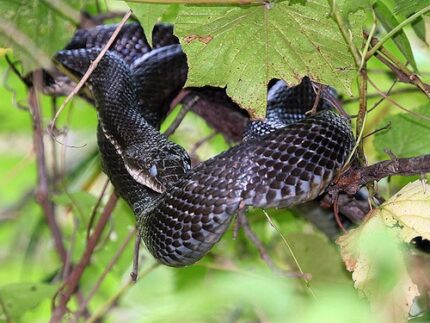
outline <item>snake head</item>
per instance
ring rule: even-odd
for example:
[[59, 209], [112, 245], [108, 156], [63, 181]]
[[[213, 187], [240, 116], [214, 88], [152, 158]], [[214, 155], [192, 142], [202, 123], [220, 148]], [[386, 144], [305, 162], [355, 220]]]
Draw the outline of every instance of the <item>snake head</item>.
[[182, 177], [190, 168], [190, 160], [188, 154], [180, 147], [169, 142], [159, 143], [163, 148], [155, 147], [149, 147], [145, 144], [136, 144], [125, 149], [123, 156], [125, 166], [129, 174], [138, 182], [159, 193], [163, 193], [168, 187]]

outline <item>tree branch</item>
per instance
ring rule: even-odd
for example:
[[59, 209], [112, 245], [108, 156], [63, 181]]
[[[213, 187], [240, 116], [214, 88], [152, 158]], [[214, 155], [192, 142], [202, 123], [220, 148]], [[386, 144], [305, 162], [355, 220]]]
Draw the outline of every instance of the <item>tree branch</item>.
[[331, 194], [342, 191], [352, 195], [356, 193], [365, 184], [381, 180], [381, 179], [389, 176], [398, 175], [406, 176], [430, 173], [430, 154], [421, 156], [409, 158], [396, 158], [379, 162], [373, 165], [356, 169], [351, 168], [341, 175], [338, 181], [335, 183], [328, 189]]

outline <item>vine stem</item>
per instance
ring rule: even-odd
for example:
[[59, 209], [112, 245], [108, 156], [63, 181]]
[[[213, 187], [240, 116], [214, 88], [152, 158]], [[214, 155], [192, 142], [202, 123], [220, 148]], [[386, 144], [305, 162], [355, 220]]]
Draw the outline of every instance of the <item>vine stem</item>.
[[68, 302], [78, 286], [81, 277], [86, 267], [89, 263], [92, 255], [96, 247], [102, 233], [109, 219], [117, 201], [117, 197], [115, 193], [112, 193], [106, 205], [94, 230], [94, 232], [89, 239], [84, 252], [79, 262], [68, 277], [64, 284], [60, 289], [59, 293], [60, 297], [60, 303], [53, 312], [51, 319], [51, 322], [59, 322], [63, 317], [67, 309], [66, 307]]
[[[44, 140], [43, 139], [43, 129], [41, 112], [36, 87], [31, 87], [29, 90], [29, 95], [28, 99], [33, 125], [33, 144], [36, 157], [37, 167], [37, 179], [36, 200], [42, 208], [45, 217], [52, 234], [56, 250], [64, 266], [67, 262], [67, 251], [64, 245], [62, 234], [56, 219], [54, 205], [51, 200], [49, 185], [49, 178], [46, 161]], [[35, 83], [41, 82], [42, 76], [40, 71], [36, 71], [34, 74]], [[66, 268], [62, 268], [66, 271]]]
[[52, 120], [50, 124], [50, 133], [53, 134], [54, 129], [56, 121], [62, 111], [65, 107], [70, 101], [79, 91], [83, 86], [97, 66], [107, 51], [113, 43], [124, 25], [128, 19], [132, 14], [132, 10], [129, 10], [122, 19], [116, 28], [112, 35], [95, 60], [91, 64], [86, 72], [77, 85], [73, 90], [67, 97], [60, 107]]
[[378, 41], [378, 43], [374, 46], [369, 51], [366, 56], [366, 59], [368, 59], [375, 54], [378, 49], [389, 39], [407, 25], [411, 23], [418, 18], [427, 12], [430, 11], [430, 5], [422, 9], [417, 12], [401, 22], [401, 23], [394, 28]]
[[309, 275], [306, 274], [302, 269], [300, 264], [291, 247], [284, 235], [283, 235], [281, 231], [275, 224], [267, 212], [263, 209], [263, 212], [267, 219], [270, 225], [278, 232], [281, 237], [281, 238], [288, 249], [298, 269], [301, 274], [302, 278], [306, 285], [310, 293], [315, 300], [318, 301], [318, 299], [315, 293], [311, 287], [310, 284], [310, 279], [308, 279]]
[[361, 65], [362, 60], [361, 55], [359, 51], [353, 42], [352, 37], [351, 31], [348, 28], [339, 11], [337, 10], [335, 0], [328, 0], [329, 3], [331, 8], [331, 15], [337, 24], [341, 33], [349, 48], [353, 56], [355, 65], [358, 67], [362, 66]]
[[90, 301], [97, 291], [110, 271], [124, 252], [131, 239], [135, 234], [135, 228], [129, 232], [126, 238], [112, 258], [97, 281], [80, 306], [76, 314], [76, 321], [78, 322], [79, 319], [84, 312]]

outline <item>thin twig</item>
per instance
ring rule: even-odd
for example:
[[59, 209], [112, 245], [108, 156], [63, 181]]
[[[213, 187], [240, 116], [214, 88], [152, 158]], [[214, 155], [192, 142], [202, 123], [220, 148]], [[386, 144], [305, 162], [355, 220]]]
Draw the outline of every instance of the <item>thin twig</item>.
[[424, 119], [430, 121], [430, 117], [413, 111], [406, 108], [405, 108], [395, 101], [390, 98], [377, 87], [373, 81], [369, 78], [368, 80], [370, 84], [374, 87], [377, 92], [388, 101], [398, 108], [419, 118]]
[[[62, 234], [55, 217], [55, 213], [54, 206], [51, 200], [49, 190], [49, 178], [47, 170], [43, 137], [43, 130], [41, 112], [37, 95], [37, 91], [35, 87], [31, 87], [29, 91], [29, 104], [33, 122], [33, 142], [37, 165], [37, 180], [36, 199], [42, 208], [47, 222], [53, 237], [56, 250], [59, 255], [63, 265], [66, 263], [67, 256], [67, 252], [63, 242]], [[35, 72], [33, 77], [36, 82], [41, 81], [42, 76], [40, 71]]]
[[341, 230], [345, 233], [347, 232], [340, 218], [339, 211], [338, 202], [338, 198], [339, 198], [338, 194], [335, 195], [333, 199], [333, 207], [334, 215], [336, 222]]
[[375, 130], [363, 136], [363, 140], [384, 130], [390, 129], [391, 127], [391, 122], [389, 121], [386, 125]]
[[350, 51], [353, 56], [356, 67], [360, 67], [362, 59], [361, 60], [361, 55], [358, 49], [355, 45], [352, 38], [352, 33], [340, 12], [336, 6], [336, 0], [329, 0], [330, 8], [331, 6], [331, 11], [330, 15], [331, 15], [337, 24], [342, 35], [345, 41], [348, 46]]
[[312, 83], [313, 87], [316, 87], [316, 97], [312, 107], [311, 110], [305, 112], [307, 113], [304, 114], [309, 115], [313, 115], [316, 113], [318, 105], [320, 101], [320, 98], [322, 90], [322, 86], [323, 85], [319, 84]]
[[168, 128], [164, 133], [167, 137], [171, 136], [176, 130], [179, 126], [188, 112], [190, 111], [191, 107], [191, 105], [185, 105], [183, 106], [182, 106], [178, 114], [174, 120], [169, 126]]
[[96, 59], [92, 62], [88, 69], [82, 78], [73, 90], [67, 97], [56, 113], [50, 124], [51, 135], [54, 130], [56, 121], [61, 112], [70, 101], [79, 91], [83, 86], [97, 66], [107, 51], [113, 43], [124, 25], [128, 19], [132, 14], [132, 10], [129, 10], [118, 25], [106, 44], [100, 52]]
[[109, 179], [106, 179], [105, 183], [93, 209], [87, 226], [87, 231], [86, 238], [87, 242], [89, 240], [94, 221], [97, 214], [98, 208], [99, 208], [103, 198], [105, 194], [109, 184]]
[[356, 123], [356, 131], [357, 145], [358, 143], [357, 150], [357, 154], [358, 160], [361, 165], [366, 165], [366, 158], [364, 152], [363, 146], [363, 142], [361, 137], [364, 129], [367, 113], [367, 80], [368, 80], [366, 68], [366, 62], [364, 62], [362, 68], [359, 72], [359, 88], [360, 92], [359, 109], [358, 115]]
[[268, 213], [263, 209], [263, 212], [267, 219], [269, 223], [278, 233], [283, 241], [285, 245], [288, 249], [298, 269], [302, 275], [302, 278], [305, 283], [306, 286], [315, 300], [318, 300], [313, 290], [310, 285], [310, 279], [311, 279], [310, 275], [306, 273], [302, 270], [301, 266], [290, 245], [281, 231], [275, 224], [272, 220]]
[[[406, 88], [402, 88], [395, 90], [394, 89], [390, 91], [389, 95], [387, 92], [387, 96], [390, 96], [402, 94], [406, 94], [410, 93], [419, 92], [420, 90], [414, 87], [408, 87]], [[343, 100], [342, 99], [342, 103], [345, 104], [353, 103], [359, 100], [359, 97], [353, 97], [355, 98], [351, 98]], [[377, 98], [381, 97], [379, 93], [368, 93], [367, 96], [367, 100]], [[370, 107], [368, 110], [369, 113], [372, 109], [373, 111], [373, 105], [371, 109]], [[355, 115], [354, 117], [354, 115], [350, 117], [352, 118], [357, 116]], [[394, 82], [398, 82], [397, 78]]]
[[375, 54], [378, 49], [381, 48], [384, 43], [407, 25], [411, 23], [418, 18], [427, 12], [430, 11], [430, 5], [422, 9], [417, 12], [401, 22], [401, 23], [391, 30], [378, 41], [378, 43], [373, 46], [371, 50], [370, 49], [365, 58], [368, 59]]
[[133, 236], [134, 236], [136, 230], [132, 229], [129, 233], [124, 241], [114, 255], [95, 284], [94, 285], [91, 290], [81, 304], [75, 316], [77, 320], [78, 320], [88, 305], [90, 301], [97, 291], [103, 282], [107, 275], [119, 259], [122, 254], [124, 253], [125, 249]]
[[[414, 73], [409, 70], [406, 65], [399, 61], [397, 57], [383, 47], [383, 46], [378, 49], [379, 50], [375, 53], [375, 57], [388, 67], [396, 76], [401, 82], [408, 83], [414, 85], [423, 92], [426, 96], [430, 98], [430, 85], [425, 83]], [[371, 41], [371, 43], [375, 47], [378, 41], [374, 36]]]
[[[105, 304], [92, 315], [86, 322], [87, 323], [92, 323], [96, 322], [105, 315], [120, 298], [130, 287], [134, 285], [134, 284], [130, 278], [122, 287], [121, 287], [117, 290], [115, 294], [110, 297]], [[159, 267], [160, 263], [154, 263], [150, 266], [146, 269], [147, 270], [141, 272], [138, 277], [140, 279], [148, 274], [158, 267]]]
[[237, 216], [237, 222], [240, 227], [242, 227], [245, 234], [252, 243], [257, 249], [259, 253], [261, 258], [273, 272], [282, 276], [287, 277], [296, 277], [303, 278], [303, 273], [288, 272], [277, 267], [273, 261], [264, 245], [261, 241], [255, 234], [252, 230], [248, 220], [247, 220], [245, 207], [241, 207], [238, 211]]
[[67, 304], [74, 292], [75, 292], [81, 277], [86, 267], [89, 263], [92, 255], [96, 247], [100, 237], [109, 219], [117, 201], [117, 197], [115, 193], [112, 193], [102, 213], [93, 233], [87, 243], [86, 248], [79, 262], [69, 276], [59, 292], [60, 298], [59, 304], [55, 309], [51, 318], [51, 322], [60, 322], [67, 310]]

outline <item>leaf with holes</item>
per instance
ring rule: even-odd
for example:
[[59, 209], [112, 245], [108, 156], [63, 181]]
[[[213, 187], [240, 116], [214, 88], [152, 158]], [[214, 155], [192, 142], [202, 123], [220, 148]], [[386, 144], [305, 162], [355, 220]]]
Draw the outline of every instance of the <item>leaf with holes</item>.
[[37, 67], [50, 67], [50, 58], [53, 54], [64, 46], [74, 33], [75, 27], [79, 22], [80, 18], [80, 14], [81, 0], [66, 1], [60, 0], [4, 0], [0, 2], [0, 12], [2, 13], [0, 19], [0, 47], [11, 47], [18, 58], [22, 60], [25, 73]]
[[[297, 84], [305, 74], [322, 83], [329, 84], [349, 93], [352, 81], [357, 74], [353, 59], [335, 21], [329, 17], [330, 9], [326, 0], [309, 0], [303, 5], [299, 3], [291, 4], [286, 1], [272, 3], [268, 5], [236, 6], [213, 6], [209, 7], [193, 6], [182, 6], [176, 20], [176, 31], [187, 55], [190, 69], [187, 86], [213, 85], [227, 88], [227, 93], [238, 103], [245, 108], [255, 117], [263, 117], [265, 109], [267, 83], [273, 78], [281, 78], [292, 84]], [[362, 14], [356, 13], [349, 15], [354, 40], [358, 42], [361, 37]]]

